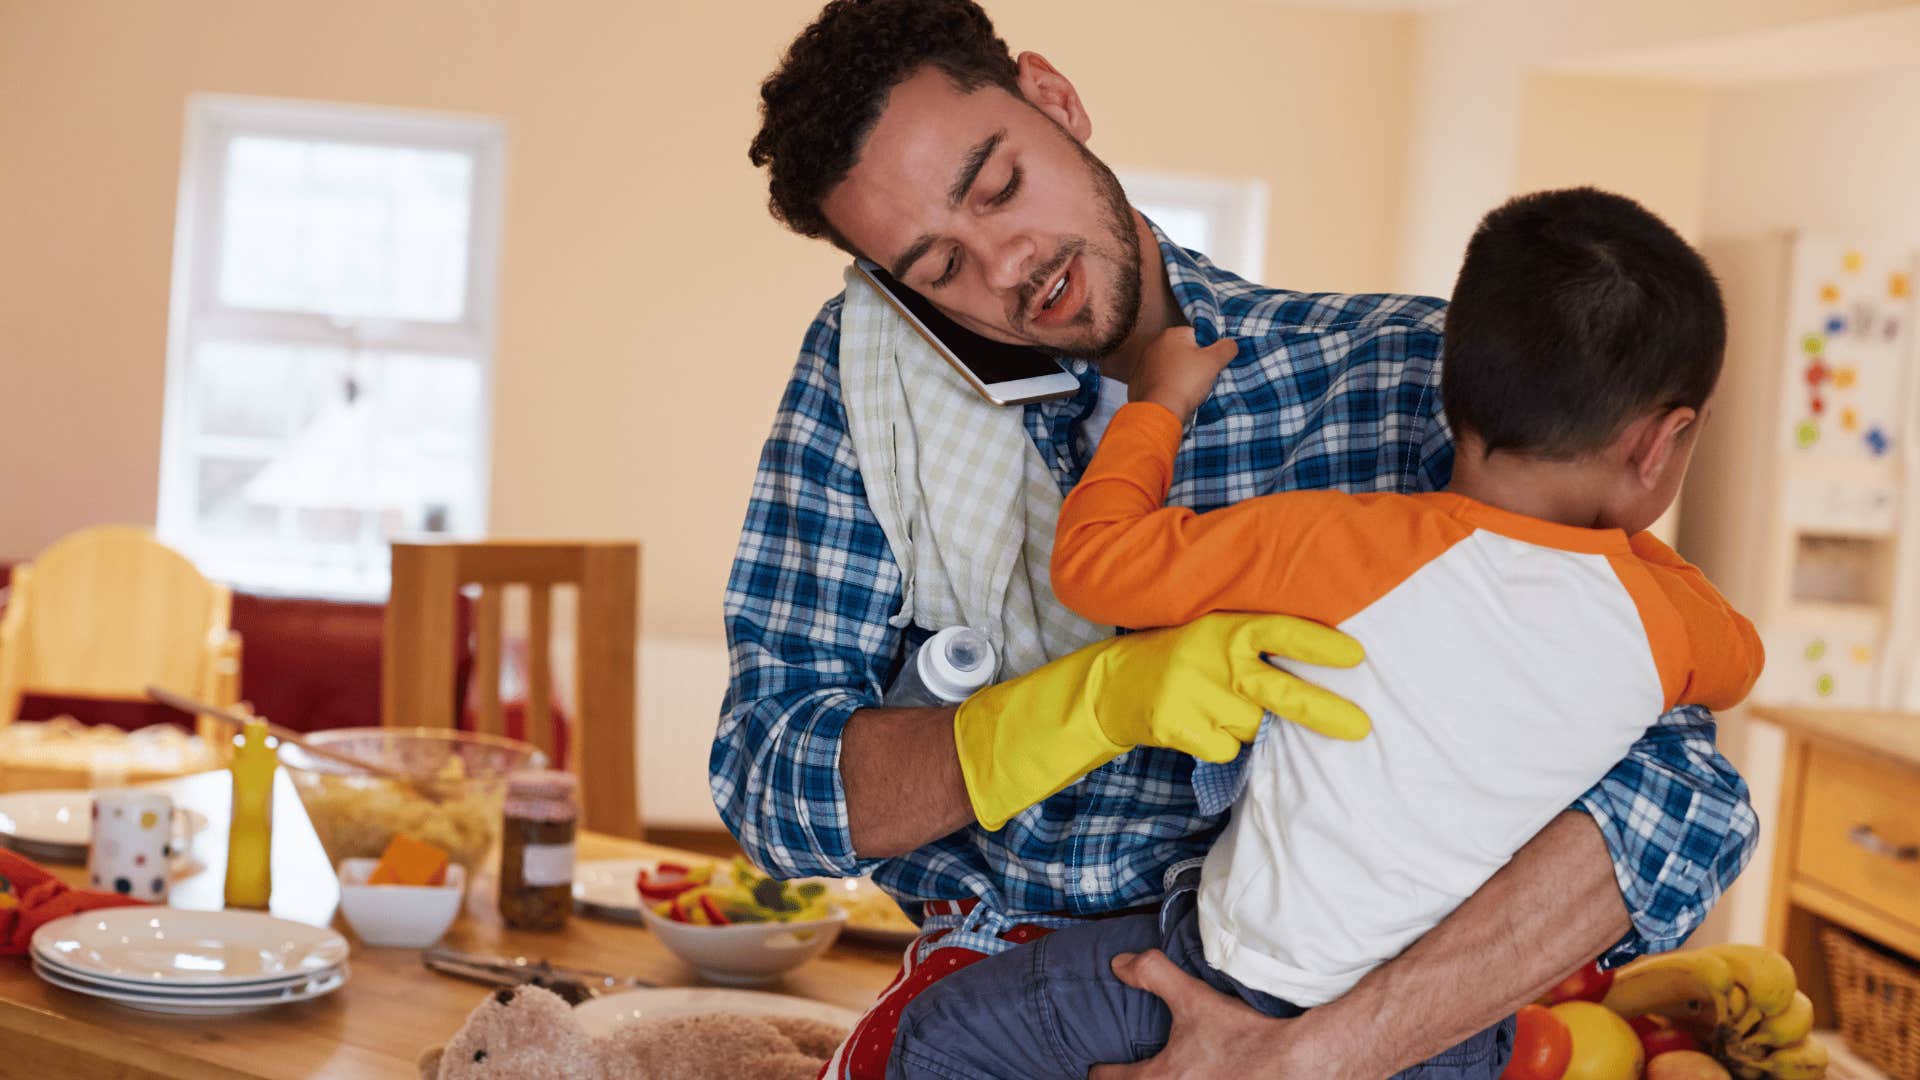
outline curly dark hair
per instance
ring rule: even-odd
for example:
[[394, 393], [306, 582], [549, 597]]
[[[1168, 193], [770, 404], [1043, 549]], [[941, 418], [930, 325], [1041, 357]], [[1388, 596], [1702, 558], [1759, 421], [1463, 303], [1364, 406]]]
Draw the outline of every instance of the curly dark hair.
[[791, 44], [779, 67], [761, 83], [762, 123], [748, 150], [752, 163], [769, 168], [769, 205], [773, 216], [801, 235], [826, 238], [851, 253], [851, 247], [823, 217], [819, 204], [857, 162], [861, 148], [880, 115], [892, 89], [928, 64], [937, 65], [964, 92], [994, 84], [1018, 96], [1017, 66], [1006, 44], [997, 36], [986, 12], [970, 0], [833, 0]]

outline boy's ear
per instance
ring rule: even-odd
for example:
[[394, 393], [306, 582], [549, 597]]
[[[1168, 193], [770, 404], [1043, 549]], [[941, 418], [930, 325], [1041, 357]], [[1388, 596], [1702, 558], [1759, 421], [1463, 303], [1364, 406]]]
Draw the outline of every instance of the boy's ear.
[[1091, 121], [1076, 90], [1068, 79], [1039, 53], [1029, 51], [1021, 53], [1016, 59], [1018, 84], [1022, 94], [1029, 102], [1058, 124], [1080, 143], [1086, 144], [1091, 136]]
[[1658, 488], [1668, 469], [1685, 460], [1680, 451], [1684, 439], [1691, 436], [1693, 426], [1699, 418], [1698, 410], [1683, 405], [1661, 413], [1653, 414], [1631, 425], [1623, 437], [1629, 448], [1627, 462], [1634, 472], [1637, 483], [1647, 490]]

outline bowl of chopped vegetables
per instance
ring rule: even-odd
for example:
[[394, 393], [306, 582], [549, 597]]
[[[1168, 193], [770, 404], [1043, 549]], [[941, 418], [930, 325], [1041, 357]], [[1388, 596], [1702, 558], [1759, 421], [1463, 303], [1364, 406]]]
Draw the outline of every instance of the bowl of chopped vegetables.
[[640, 871], [637, 881], [642, 919], [668, 949], [709, 981], [725, 985], [754, 985], [771, 982], [832, 946], [847, 920], [847, 913], [831, 901], [826, 883], [811, 880], [783, 881], [765, 876], [744, 859], [736, 858], [729, 864], [688, 867], [665, 862]]

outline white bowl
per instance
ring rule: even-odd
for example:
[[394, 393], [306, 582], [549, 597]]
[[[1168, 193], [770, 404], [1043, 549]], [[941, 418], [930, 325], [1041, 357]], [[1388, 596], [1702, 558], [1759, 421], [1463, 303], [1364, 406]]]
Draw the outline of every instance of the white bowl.
[[639, 910], [645, 923], [674, 954], [711, 982], [741, 986], [768, 983], [815, 957], [833, 944], [847, 920], [846, 912], [835, 907], [828, 917], [809, 921], [749, 923], [710, 926], [679, 922], [663, 917], [643, 903]]
[[444, 884], [438, 886], [370, 885], [365, 882], [379, 861], [371, 858], [348, 858], [338, 865], [342, 911], [350, 927], [365, 945], [388, 947], [426, 948], [440, 939], [459, 912], [466, 885], [466, 869], [458, 863], [449, 863]]

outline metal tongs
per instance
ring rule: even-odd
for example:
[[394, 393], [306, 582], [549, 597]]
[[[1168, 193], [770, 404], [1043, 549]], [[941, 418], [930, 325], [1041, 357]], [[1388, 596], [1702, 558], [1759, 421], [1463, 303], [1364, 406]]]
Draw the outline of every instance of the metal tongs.
[[423, 965], [433, 971], [494, 986], [511, 987], [530, 984], [552, 991], [574, 1006], [608, 993], [657, 985], [636, 978], [619, 976], [596, 971], [555, 966], [544, 959], [533, 961], [524, 956], [501, 957], [476, 954], [435, 946], [422, 952]]

